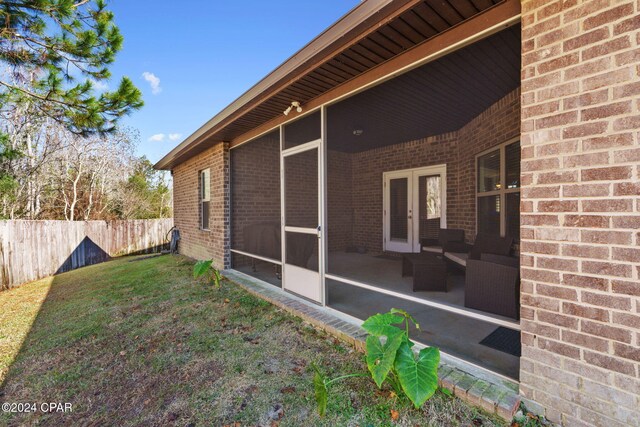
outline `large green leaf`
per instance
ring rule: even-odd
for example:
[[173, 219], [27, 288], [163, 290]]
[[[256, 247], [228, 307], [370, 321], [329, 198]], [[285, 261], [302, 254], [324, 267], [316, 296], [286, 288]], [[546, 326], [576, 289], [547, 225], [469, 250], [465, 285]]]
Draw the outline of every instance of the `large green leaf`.
[[328, 394], [325, 379], [323, 375], [315, 365], [312, 365], [315, 371], [313, 383], [314, 383], [315, 396], [319, 415], [322, 417], [325, 415], [327, 406]]
[[402, 388], [405, 393], [413, 403], [416, 409], [432, 396], [438, 387], [438, 381], [437, 372], [440, 359], [439, 349], [435, 347], [428, 347], [421, 350], [418, 355], [417, 360], [409, 344], [404, 341], [397, 352], [395, 367]]
[[404, 322], [404, 318], [399, 315], [391, 313], [385, 313], [383, 314], [377, 314], [368, 318], [361, 326], [370, 334], [378, 337], [383, 336], [389, 337], [399, 332], [399, 328], [392, 325]]
[[405, 334], [396, 328], [397, 333], [388, 337], [384, 345], [383, 345], [379, 337], [369, 335], [366, 340], [366, 360], [368, 368], [376, 384], [380, 388], [387, 377], [394, 364], [396, 357], [396, 353], [403, 341], [407, 339]]
[[207, 273], [211, 267], [213, 260], [202, 260], [197, 262], [194, 266], [194, 268], [193, 272], [194, 278], [197, 278]]
[[407, 319], [411, 320], [414, 324], [417, 329], [420, 329], [420, 325], [419, 325], [414, 317], [404, 310], [402, 309], [391, 308], [390, 313], [397, 314], [401, 315]]

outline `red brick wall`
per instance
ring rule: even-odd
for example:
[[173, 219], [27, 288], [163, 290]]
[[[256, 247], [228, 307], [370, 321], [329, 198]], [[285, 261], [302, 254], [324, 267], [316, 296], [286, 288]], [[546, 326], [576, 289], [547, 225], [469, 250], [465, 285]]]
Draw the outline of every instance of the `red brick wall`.
[[[175, 167], [173, 171], [174, 189], [173, 187], [174, 222], [180, 233], [179, 252], [187, 256], [198, 259], [214, 259], [217, 268], [225, 268], [229, 266], [229, 236], [230, 232], [229, 215], [229, 149], [227, 143], [218, 143], [213, 147]], [[201, 230], [200, 225], [199, 180], [199, 171], [210, 168], [211, 189], [209, 230]]]
[[529, 0], [522, 3], [522, 176], [523, 184], [521, 210], [522, 324], [521, 394], [543, 406], [552, 421], [568, 425], [627, 426], [640, 424], [640, 276], [640, 147], [638, 130], [640, 126], [640, 3], [636, 1], [559, 1], [545, 2]]

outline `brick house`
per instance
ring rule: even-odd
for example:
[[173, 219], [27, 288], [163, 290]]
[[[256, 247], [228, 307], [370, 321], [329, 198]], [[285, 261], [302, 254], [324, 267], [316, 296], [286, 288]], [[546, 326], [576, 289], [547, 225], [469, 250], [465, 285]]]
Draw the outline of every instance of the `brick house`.
[[[242, 273], [358, 319], [398, 305], [418, 314], [421, 323], [435, 327], [416, 340], [437, 346], [454, 360], [516, 385], [524, 402], [560, 425], [640, 426], [640, 5], [639, 1], [366, 0], [342, 18], [181, 143], [155, 166], [173, 172], [175, 224], [181, 233], [180, 252], [195, 258], [213, 258], [219, 267]], [[466, 244], [473, 244], [478, 232], [512, 239], [510, 254], [519, 258], [518, 316], [468, 306], [469, 272], [452, 272], [443, 291], [412, 291], [411, 278], [401, 276], [401, 254], [420, 252], [426, 239], [435, 239], [440, 228], [464, 230]], [[512, 347], [515, 335], [517, 351], [484, 344], [495, 332]], [[495, 303], [505, 295], [495, 289]]]

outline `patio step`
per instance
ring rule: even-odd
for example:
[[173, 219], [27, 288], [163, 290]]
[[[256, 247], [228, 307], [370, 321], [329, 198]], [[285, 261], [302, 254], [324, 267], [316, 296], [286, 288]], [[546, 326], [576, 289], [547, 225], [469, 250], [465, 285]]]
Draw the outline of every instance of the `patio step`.
[[[439, 382], [442, 387], [446, 388], [459, 398], [490, 413], [496, 414], [507, 421], [512, 420], [520, 405], [521, 397], [518, 392], [518, 384], [456, 359], [443, 354], [439, 370]], [[338, 338], [352, 345], [359, 351], [364, 352], [367, 333], [361, 327], [361, 320], [332, 309], [319, 306], [245, 274], [232, 270], [225, 270], [223, 275], [252, 294], [269, 302]], [[420, 345], [416, 344], [417, 349]]]

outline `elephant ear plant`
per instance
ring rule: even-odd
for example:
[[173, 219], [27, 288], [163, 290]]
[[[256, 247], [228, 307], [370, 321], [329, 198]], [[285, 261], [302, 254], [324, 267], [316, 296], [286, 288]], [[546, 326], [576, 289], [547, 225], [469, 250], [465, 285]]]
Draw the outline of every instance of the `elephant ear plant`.
[[221, 284], [222, 277], [220, 272], [213, 265], [213, 260], [199, 260], [194, 266], [193, 274], [195, 278], [206, 275], [210, 283], [214, 284], [216, 288], [220, 288]]
[[[423, 405], [435, 392], [438, 388], [438, 379], [437, 372], [440, 359], [439, 349], [435, 347], [429, 347], [421, 349], [416, 356], [412, 348], [414, 344], [409, 338], [409, 327], [412, 322], [418, 330], [419, 325], [412, 316], [402, 309], [391, 309], [388, 313], [375, 315], [367, 319], [362, 326], [369, 334], [366, 340], [366, 363], [371, 376], [380, 389], [387, 380], [397, 395], [405, 394], [411, 401], [416, 409]], [[319, 412], [322, 417], [325, 413], [327, 404], [328, 386], [335, 381], [356, 376], [364, 376], [360, 374], [347, 375], [329, 380], [314, 366], [315, 371], [314, 382], [315, 393]]]

